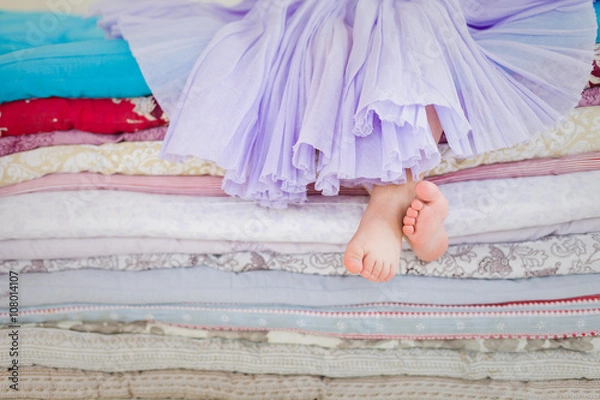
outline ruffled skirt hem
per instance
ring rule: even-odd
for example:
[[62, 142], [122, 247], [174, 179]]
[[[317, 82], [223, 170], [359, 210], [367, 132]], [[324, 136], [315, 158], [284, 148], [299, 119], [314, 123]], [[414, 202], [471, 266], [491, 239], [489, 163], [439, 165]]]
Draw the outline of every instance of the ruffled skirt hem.
[[[209, 6], [190, 14], [203, 23], [192, 31], [196, 45], [186, 44], [190, 37], [184, 33], [167, 35], [167, 26], [194, 20], [174, 13], [175, 6], [160, 6], [160, 34], [166, 36], [151, 46], [140, 32], [158, 14], [145, 15], [140, 24], [140, 11], [120, 9], [104, 5], [106, 28], [114, 33], [116, 25], [128, 40], [152, 89], [160, 93], [157, 100], [170, 103], [165, 107], [172, 121], [161, 154], [170, 159], [194, 156], [213, 160], [227, 170], [223, 188], [230, 194], [275, 207], [306, 200], [306, 185], [312, 183], [326, 195], [337, 195], [341, 184], [381, 185], [406, 183], [408, 169], [416, 177], [437, 165], [441, 158], [427, 121], [425, 106], [434, 104], [450, 146], [457, 155], [467, 157], [522, 143], [554, 123], [576, 105], [589, 73], [596, 28], [591, 1], [575, 0], [547, 1], [538, 0], [501, 2], [445, 0], [359, 0], [336, 2], [313, 0], [251, 0], [232, 10]], [[175, 51], [171, 45], [171, 60], [179, 52], [185, 60], [169, 70], [170, 80], [186, 76], [185, 85], [173, 85], [161, 75], [166, 72], [150, 61], [150, 49], [155, 52], [174, 37], [183, 42]], [[198, 7], [180, 0], [178, 7]], [[119, 19], [109, 18], [118, 9]], [[183, 56], [186, 47], [195, 49]]]

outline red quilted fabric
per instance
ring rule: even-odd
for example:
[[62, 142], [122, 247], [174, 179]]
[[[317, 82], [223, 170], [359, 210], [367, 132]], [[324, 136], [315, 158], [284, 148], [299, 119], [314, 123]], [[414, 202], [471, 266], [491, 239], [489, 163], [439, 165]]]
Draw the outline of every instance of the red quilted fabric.
[[167, 125], [168, 120], [153, 96], [124, 99], [73, 99], [55, 98], [23, 100], [0, 104], [0, 136], [13, 136], [75, 129], [87, 132], [105, 134], [113, 134], [127, 132], [134, 132], [155, 127]]

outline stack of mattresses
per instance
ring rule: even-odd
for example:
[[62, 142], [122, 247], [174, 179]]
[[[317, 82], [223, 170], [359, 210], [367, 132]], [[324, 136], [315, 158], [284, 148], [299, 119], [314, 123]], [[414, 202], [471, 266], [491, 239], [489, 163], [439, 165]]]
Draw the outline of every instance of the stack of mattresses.
[[[460, 398], [596, 398], [600, 387], [600, 189], [600, 106], [594, 103], [591, 86], [584, 94], [585, 105], [530, 143], [463, 161], [442, 143], [443, 162], [427, 177], [439, 185], [451, 205], [446, 227], [452, 243], [446, 255], [432, 263], [420, 262], [405, 245], [399, 275], [388, 283], [376, 284], [348, 274], [342, 264], [342, 254], [369, 200], [362, 191], [346, 190], [338, 197], [310, 196], [308, 203], [275, 210], [224, 196], [220, 186], [223, 171], [213, 163], [193, 158], [177, 165], [158, 158], [166, 120], [155, 105], [124, 41], [105, 39], [93, 21], [49, 13], [1, 13], [0, 74], [15, 78], [0, 90], [1, 101], [0, 176], [0, 270], [7, 285], [2, 290], [1, 335], [12, 340], [0, 354], [1, 364], [12, 368], [5, 383], [19, 388], [0, 392], [0, 398], [354, 398], [361, 395], [371, 398], [443, 399]], [[54, 17], [57, 29], [45, 33], [44, 43], [32, 43], [25, 28], [28, 20], [43, 27]], [[36, 128], [16, 137], [10, 134], [28, 123]], [[100, 133], [89, 125], [112, 124], [111, 130]], [[88, 82], [98, 82], [98, 93], [81, 87]], [[103, 107], [129, 106], [124, 114]], [[73, 59], [83, 60], [85, 68], [75, 66]], [[19, 98], [7, 88], [25, 91]], [[48, 110], [47, 103], [67, 111]]]

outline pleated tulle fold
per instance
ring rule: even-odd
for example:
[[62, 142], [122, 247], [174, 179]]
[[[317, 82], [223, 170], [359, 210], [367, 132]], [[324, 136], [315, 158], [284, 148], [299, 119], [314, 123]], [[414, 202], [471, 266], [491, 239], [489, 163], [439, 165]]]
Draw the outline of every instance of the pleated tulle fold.
[[108, 0], [98, 3], [91, 8], [92, 13], [103, 15], [100, 25], [111, 37], [118, 38], [125, 37], [141, 69], [147, 83], [161, 107], [169, 117], [174, 114], [186, 82], [195, 63], [218, 30], [228, 23], [242, 18], [256, 4], [256, 0], [246, 0], [233, 8], [227, 8], [216, 4], [195, 2], [187, 0], [171, 0], [166, 8], [163, 0]]
[[194, 156], [213, 160], [227, 170], [223, 186], [227, 193], [274, 207], [306, 200], [306, 185], [312, 183], [326, 195], [336, 195], [341, 185], [374, 185], [406, 182], [408, 170], [415, 177], [436, 166], [441, 159], [426, 119], [426, 105], [435, 106], [450, 146], [458, 156], [468, 157], [526, 141], [567, 114], [576, 105], [589, 73], [597, 29], [591, 0], [410, 0], [359, 0], [337, 1], [307, 0], [247, 0], [232, 9], [185, 0], [171, 2], [134, 0], [126, 6], [114, 0], [105, 0], [96, 8], [104, 15], [101, 24], [108, 32], [127, 39], [153, 92], [172, 120], [161, 153], [164, 158], [177, 159]]

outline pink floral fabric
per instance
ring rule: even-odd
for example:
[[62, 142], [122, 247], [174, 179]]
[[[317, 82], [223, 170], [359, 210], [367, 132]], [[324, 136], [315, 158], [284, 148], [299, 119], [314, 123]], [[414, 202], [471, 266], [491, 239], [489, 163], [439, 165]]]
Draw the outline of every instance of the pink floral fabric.
[[102, 135], [75, 130], [67, 131], [58, 131], [27, 135], [0, 137], [0, 156], [4, 156], [12, 154], [31, 150], [42, 147], [61, 145], [81, 145], [86, 144], [99, 145], [107, 143], [153, 141], [162, 141], [168, 128], [164, 127], [158, 127], [135, 132], [107, 135]]

